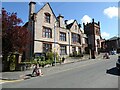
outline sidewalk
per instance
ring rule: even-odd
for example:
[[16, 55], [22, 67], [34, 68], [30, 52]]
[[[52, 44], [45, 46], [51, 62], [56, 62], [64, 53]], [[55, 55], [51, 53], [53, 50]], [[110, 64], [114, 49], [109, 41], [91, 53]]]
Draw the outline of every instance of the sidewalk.
[[[2, 77], [0, 77], [1, 80], [14, 80], [23, 79], [27, 79], [31, 77], [32, 76], [29, 76], [32, 72], [33, 69], [29, 70], [23, 71], [21, 71], [6, 72], [0, 72], [1, 75], [2, 73]], [[63, 65], [76, 62], [90, 60], [88, 56], [84, 57], [82, 59], [74, 58], [67, 58], [64, 63], [60, 64], [62, 65], [58, 64], [55, 66], [53, 66], [42, 68], [42, 73], [43, 71], [44, 75], [48, 75], [48, 74], [57, 72], [57, 71], [61, 70]], [[96, 57], [96, 59], [101, 58], [102, 55], [98, 55], [100, 56]]]

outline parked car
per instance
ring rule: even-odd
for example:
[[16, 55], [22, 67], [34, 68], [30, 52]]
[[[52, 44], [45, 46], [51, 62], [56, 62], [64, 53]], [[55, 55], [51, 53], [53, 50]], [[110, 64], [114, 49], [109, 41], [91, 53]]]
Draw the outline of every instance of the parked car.
[[116, 64], [117, 69], [120, 70], [120, 56], [119, 56], [117, 61]]
[[108, 53], [111, 55], [116, 55], [117, 53], [117, 51], [115, 50], [111, 51]]

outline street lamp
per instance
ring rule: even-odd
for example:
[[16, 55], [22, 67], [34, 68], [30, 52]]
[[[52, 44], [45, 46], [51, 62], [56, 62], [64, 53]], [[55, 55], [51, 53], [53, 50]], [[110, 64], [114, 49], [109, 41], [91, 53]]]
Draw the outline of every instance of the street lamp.
[[69, 42], [69, 57], [70, 55], [70, 32], [68, 32]]
[[56, 31], [55, 26], [56, 28], [57, 21], [55, 21], [54, 26], [54, 55], [55, 67], [56, 65], [56, 51], [55, 53], [56, 45]]

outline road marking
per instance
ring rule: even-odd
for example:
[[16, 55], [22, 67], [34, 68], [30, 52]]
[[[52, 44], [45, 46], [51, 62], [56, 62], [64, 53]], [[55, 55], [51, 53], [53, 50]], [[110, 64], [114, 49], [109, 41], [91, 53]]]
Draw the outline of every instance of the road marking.
[[0, 84], [7, 83], [9, 83], [22, 81], [25, 79], [21, 79], [19, 80], [0, 80]]
[[0, 82], [0, 84], [6, 83], [4, 82]]

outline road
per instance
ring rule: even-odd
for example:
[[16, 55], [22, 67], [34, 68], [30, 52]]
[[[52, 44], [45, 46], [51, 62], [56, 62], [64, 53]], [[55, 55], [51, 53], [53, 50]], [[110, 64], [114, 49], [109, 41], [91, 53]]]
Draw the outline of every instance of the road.
[[115, 67], [115, 63], [117, 59], [117, 54], [116, 56], [112, 55], [114, 56], [110, 56], [111, 58], [107, 60], [108, 59], [91, 60], [79, 62], [72, 63], [70, 64], [62, 65], [58, 67], [56, 67], [58, 70], [54, 72], [48, 73], [50, 74], [45, 75], [42, 77], [36, 77], [29, 79], [17, 82], [4, 83], [2, 86], [4, 88], [118, 88], [118, 80], [119, 74], [116, 68]]

